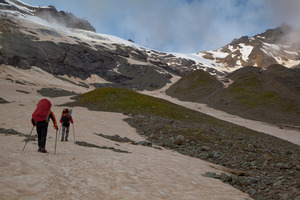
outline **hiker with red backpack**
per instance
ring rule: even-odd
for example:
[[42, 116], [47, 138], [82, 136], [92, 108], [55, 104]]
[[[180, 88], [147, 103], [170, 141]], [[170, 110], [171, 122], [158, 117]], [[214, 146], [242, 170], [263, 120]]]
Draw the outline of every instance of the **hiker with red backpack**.
[[[71, 115], [70, 114], [70, 110], [66, 108], [65, 109], [64, 108], [61, 116], [60, 123], [62, 123], [62, 136], [61, 141], [64, 141], [65, 138], [65, 141], [68, 141], [69, 131], [70, 125], [70, 121], [73, 124], [74, 123]], [[66, 136], [65, 134], [66, 132]]]
[[38, 151], [42, 153], [48, 153], [46, 149], [45, 150], [47, 136], [48, 126], [49, 119], [51, 119], [54, 125], [54, 127], [56, 130], [57, 132], [58, 128], [55, 116], [53, 112], [51, 110], [51, 102], [47, 99], [43, 99], [38, 102], [36, 109], [32, 115], [32, 117], [31, 121], [34, 127], [35, 125], [36, 127], [36, 128], [38, 136]]

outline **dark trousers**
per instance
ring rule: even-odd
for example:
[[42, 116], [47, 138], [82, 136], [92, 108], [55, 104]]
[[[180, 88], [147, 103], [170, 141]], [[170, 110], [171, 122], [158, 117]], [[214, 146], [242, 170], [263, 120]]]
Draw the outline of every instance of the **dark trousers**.
[[36, 128], [38, 136], [38, 144], [39, 148], [45, 148], [47, 135], [48, 125], [46, 122], [38, 122], [36, 126]]

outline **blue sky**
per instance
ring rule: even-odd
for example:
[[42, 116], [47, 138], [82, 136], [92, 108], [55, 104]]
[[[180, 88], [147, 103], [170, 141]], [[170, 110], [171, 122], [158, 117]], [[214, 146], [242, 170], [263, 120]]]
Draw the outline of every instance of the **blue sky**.
[[221, 47], [229, 43], [234, 39], [245, 35], [252, 36], [263, 32], [267, 29], [274, 28], [285, 22], [297, 28], [300, 27], [300, 0], [83, 0], [21, 0], [21, 1], [34, 6], [43, 6], [54, 5], [58, 11], [64, 11], [73, 13], [77, 17], [86, 19], [96, 28], [96, 32], [108, 34], [120, 37], [124, 39], [132, 39], [136, 43], [152, 49], [168, 52], [193, 53], [204, 50], [213, 50]]

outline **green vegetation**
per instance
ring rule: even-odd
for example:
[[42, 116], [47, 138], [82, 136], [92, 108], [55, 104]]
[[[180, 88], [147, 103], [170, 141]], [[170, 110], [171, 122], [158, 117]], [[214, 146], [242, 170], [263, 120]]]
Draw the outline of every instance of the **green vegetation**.
[[263, 86], [257, 76], [251, 75], [253, 76], [249, 75], [248, 76], [241, 79], [232, 84], [226, 91], [227, 92], [232, 96], [232, 98], [239, 102], [253, 107], [258, 106], [264, 106], [271, 105], [275, 104], [279, 102], [279, 95], [273, 92], [264, 89]]
[[66, 105], [73, 106], [80, 106], [87, 107], [92, 110], [108, 111], [113, 112], [118, 112], [125, 113], [133, 115], [157, 116], [170, 119], [187, 121], [188, 120], [196, 121], [207, 120], [203, 118], [208, 118], [213, 119], [210, 117], [196, 112], [177, 105], [165, 100], [144, 95], [128, 89], [120, 88], [114, 88], [106, 88], [96, 89], [90, 92], [77, 96], [75, 102], [69, 103]]
[[195, 71], [190, 73], [181, 79], [173, 85], [166, 91], [168, 95], [169, 95], [173, 96], [182, 100], [197, 101], [202, 98], [213, 93], [217, 90], [222, 89], [223, 87], [222, 83], [218, 81], [215, 77], [211, 76], [209, 73], [202, 70], [197, 70]]
[[282, 66], [274, 66], [262, 71], [259, 67], [245, 67], [226, 76], [234, 82], [226, 88], [223, 88], [221, 83], [216, 79], [206, 72], [199, 70], [192, 72], [181, 79], [169, 88], [166, 93], [171, 96], [186, 101], [205, 103], [217, 109], [236, 115], [251, 119], [259, 120], [271, 123], [288, 124], [299, 125], [300, 121], [300, 112], [299, 95], [300, 95], [298, 87], [300, 78], [299, 74]]
[[230, 85], [228, 89], [221, 92], [218, 97], [221, 98], [227, 97], [232, 99], [232, 100], [253, 108], [259, 108], [264, 109], [268, 108], [279, 111], [284, 112], [296, 111], [300, 108], [298, 103], [294, 100], [284, 94], [281, 94], [280, 91], [277, 91], [271, 86], [268, 87], [264, 85], [263, 81], [259, 79], [256, 75], [253, 74], [241, 77], [237, 80], [231, 85]]

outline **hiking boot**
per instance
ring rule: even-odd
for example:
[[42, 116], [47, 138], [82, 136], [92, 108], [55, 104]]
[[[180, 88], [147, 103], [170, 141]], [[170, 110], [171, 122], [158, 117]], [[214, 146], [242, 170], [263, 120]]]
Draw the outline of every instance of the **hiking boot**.
[[65, 141], [68, 141], [68, 139], [65, 139]]
[[39, 147], [38, 149], [39, 153], [41, 151], [41, 147]]
[[42, 149], [38, 152], [44, 153], [48, 153], [45, 148], [40, 148]]
[[61, 141], [64, 141], [62, 138]]

